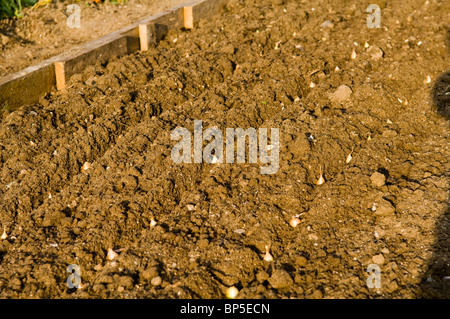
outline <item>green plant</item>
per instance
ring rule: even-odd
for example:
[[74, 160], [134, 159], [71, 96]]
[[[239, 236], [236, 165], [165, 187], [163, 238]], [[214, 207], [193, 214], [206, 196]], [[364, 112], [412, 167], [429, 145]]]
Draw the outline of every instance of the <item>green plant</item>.
[[23, 17], [22, 8], [23, 7], [32, 5], [38, 1], [36, 0], [0, 0], [0, 19], [2, 19], [8, 17], [14, 17], [12, 16], [19, 17], [19, 18]]

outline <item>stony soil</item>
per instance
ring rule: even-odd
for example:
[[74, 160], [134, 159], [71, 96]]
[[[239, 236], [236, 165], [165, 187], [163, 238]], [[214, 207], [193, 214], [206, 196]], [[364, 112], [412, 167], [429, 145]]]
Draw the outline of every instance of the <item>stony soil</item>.
[[[172, 32], [156, 47], [94, 66], [71, 78], [66, 92], [53, 92], [39, 102], [4, 115], [0, 125], [0, 223], [8, 238], [0, 240], [0, 297], [11, 298], [224, 298], [227, 287], [237, 286], [241, 298], [450, 298], [449, 147], [448, 89], [449, 51], [444, 42], [449, 37], [449, 1], [378, 2], [382, 7], [381, 29], [368, 29], [366, 7], [371, 2], [267, 0], [230, 0], [219, 18], [201, 22], [196, 30]], [[259, 164], [175, 164], [171, 157], [171, 131], [180, 125], [193, 132], [193, 120], [203, 120], [203, 128], [280, 128], [280, 168], [276, 174], [262, 175]], [[80, 265], [82, 288], [69, 289], [66, 282], [69, 264]], [[367, 267], [372, 264], [380, 266], [381, 288], [369, 288]], [[295, 228], [288, 223], [296, 215], [302, 222]], [[111, 261], [106, 257], [110, 248], [118, 254]], [[316, 185], [322, 167], [325, 184]], [[273, 261], [264, 260], [267, 245]], [[91, 168], [82, 169], [86, 161]]]

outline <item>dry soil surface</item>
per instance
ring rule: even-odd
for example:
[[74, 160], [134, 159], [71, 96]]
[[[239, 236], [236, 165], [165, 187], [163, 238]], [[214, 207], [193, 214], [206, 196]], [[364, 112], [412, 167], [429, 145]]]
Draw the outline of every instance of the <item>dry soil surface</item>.
[[[118, 30], [142, 19], [146, 18], [187, 1], [188, 0], [129, 0], [114, 3], [104, 2], [96, 3], [92, 0], [55, 0], [44, 6], [23, 8], [24, 17], [20, 19], [6, 19], [0, 21], [0, 77], [16, 72], [56, 55], [69, 51], [78, 45], [82, 44]], [[70, 27], [75, 25], [69, 23], [74, 21], [71, 16], [76, 12], [70, 10], [69, 6], [75, 4], [80, 7], [80, 28]]]
[[[230, 0], [218, 18], [201, 22], [196, 30], [170, 32], [165, 40], [153, 48], [88, 68], [85, 72], [71, 78], [66, 92], [53, 92], [37, 104], [25, 106], [3, 117], [0, 124], [0, 223], [7, 237], [0, 241], [0, 297], [25, 298], [224, 298], [227, 287], [238, 287], [238, 298], [450, 298], [449, 123], [449, 50], [445, 43], [448, 36], [450, 1], [381, 1], [381, 28], [366, 27], [367, 1]], [[171, 140], [171, 131], [180, 126], [192, 132], [194, 120], [202, 120], [204, 130], [215, 125], [224, 133], [226, 128], [280, 128], [279, 169], [275, 174], [260, 174], [261, 164], [174, 163], [170, 154], [177, 141]], [[81, 288], [72, 289], [67, 286], [68, 265], [77, 264], [81, 271]], [[380, 288], [369, 288], [367, 267], [376, 263], [380, 269]], [[295, 229], [289, 223], [294, 216], [301, 220]], [[316, 185], [322, 170], [325, 183]], [[273, 260], [265, 261], [266, 247]]]

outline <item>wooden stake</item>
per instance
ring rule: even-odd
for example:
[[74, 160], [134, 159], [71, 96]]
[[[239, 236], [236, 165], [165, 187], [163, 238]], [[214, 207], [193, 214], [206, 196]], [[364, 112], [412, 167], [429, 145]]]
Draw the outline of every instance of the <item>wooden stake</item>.
[[184, 27], [187, 29], [193, 29], [194, 27], [193, 6], [185, 6], [184, 9]]
[[56, 84], [57, 90], [61, 90], [65, 89], [66, 85], [65, 76], [65, 72], [64, 68], [65, 62], [55, 62], [54, 64], [55, 68]]
[[148, 44], [148, 29], [146, 24], [140, 24], [139, 27], [139, 32], [140, 46], [140, 50], [143, 51], [147, 51], [149, 47]]

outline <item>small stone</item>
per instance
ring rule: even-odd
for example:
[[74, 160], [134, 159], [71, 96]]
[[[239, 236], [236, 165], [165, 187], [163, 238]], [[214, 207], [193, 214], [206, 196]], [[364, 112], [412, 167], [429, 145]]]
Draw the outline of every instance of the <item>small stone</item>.
[[226, 296], [228, 299], [232, 299], [236, 298], [237, 294], [238, 296], [239, 291], [236, 287], [232, 286], [233, 287], [229, 287], [226, 292]]
[[386, 178], [385, 175], [378, 172], [376, 172], [371, 175], [370, 179], [373, 185], [378, 186], [376, 187], [380, 187], [384, 185], [385, 185]]
[[295, 217], [291, 219], [289, 223], [291, 227], [295, 228], [296, 227], [301, 223], [301, 220], [299, 218]]
[[374, 46], [372, 46], [367, 49], [367, 53], [368, 53], [372, 60], [377, 61], [384, 57], [384, 52], [378, 47]]
[[395, 208], [389, 201], [383, 200], [382, 202], [377, 205], [376, 204], [375, 214], [382, 216], [387, 216], [395, 213]]
[[373, 256], [372, 259], [374, 263], [378, 265], [382, 265], [384, 263], [385, 259], [383, 255], [381, 254], [380, 254]]
[[333, 102], [343, 102], [349, 99], [351, 94], [352, 94], [352, 91], [350, 87], [346, 85], [340, 85], [335, 92], [329, 94], [329, 99]]
[[162, 281], [161, 277], [160, 276], [156, 276], [158, 277], [154, 277], [151, 281], [151, 283], [153, 286], [157, 286], [161, 285]]
[[191, 211], [195, 210], [195, 205], [191, 204], [187, 204], [187, 206], [186, 206], [189, 211]]
[[281, 289], [289, 287], [293, 284], [293, 280], [290, 275], [286, 271], [282, 270], [275, 270], [272, 274], [272, 275], [268, 280], [271, 286], [276, 289]]
[[329, 20], [327, 20], [323, 22], [320, 26], [325, 29], [326, 28], [333, 28], [334, 26], [334, 24]]
[[142, 279], [146, 280], [150, 280], [158, 276], [159, 275], [157, 267], [151, 267], [142, 271], [140, 274], [142, 278]]
[[108, 260], [112, 260], [116, 258], [117, 256], [118, 258], [118, 254], [113, 250], [109, 248], [107, 254], [107, 258]]
[[85, 171], [89, 169], [90, 167], [91, 169], [91, 164], [89, 162], [85, 162], [82, 167], [82, 171]]
[[308, 238], [313, 241], [317, 241], [319, 238], [317, 234], [313, 233], [309, 234], [308, 233]]

